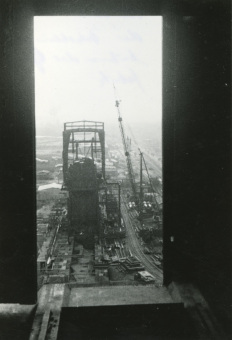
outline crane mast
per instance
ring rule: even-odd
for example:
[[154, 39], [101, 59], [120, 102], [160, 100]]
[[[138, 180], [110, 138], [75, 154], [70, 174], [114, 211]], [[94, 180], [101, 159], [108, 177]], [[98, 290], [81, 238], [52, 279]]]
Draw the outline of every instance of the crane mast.
[[136, 187], [134, 176], [133, 168], [130, 155], [126, 141], [123, 124], [122, 119], [120, 112], [119, 105], [120, 103], [117, 99], [115, 105], [117, 108], [118, 114], [118, 118], [119, 126], [121, 134], [123, 145], [124, 151], [126, 158], [128, 172], [129, 178], [130, 183], [132, 191], [135, 201], [136, 204], [138, 204], [138, 200], [137, 196]]

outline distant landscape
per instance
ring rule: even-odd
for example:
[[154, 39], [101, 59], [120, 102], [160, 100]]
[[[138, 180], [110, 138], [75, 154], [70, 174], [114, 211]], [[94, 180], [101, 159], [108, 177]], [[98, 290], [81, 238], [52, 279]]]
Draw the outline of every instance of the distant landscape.
[[[130, 124], [124, 123], [125, 133], [127, 137], [131, 139], [133, 145], [136, 142], [138, 146], [142, 149], [147, 146], [146, 143], [150, 143], [152, 147], [154, 145], [159, 154], [159, 157], [161, 157], [162, 134], [161, 123], [147, 122], [130, 122]], [[36, 128], [36, 137], [37, 142], [36, 147], [37, 155], [42, 154], [53, 151], [55, 153], [62, 153], [62, 134], [64, 127], [63, 123], [59, 123], [46, 126], [41, 125]], [[121, 137], [119, 128], [116, 117], [115, 122], [109, 122], [105, 123], [105, 138], [106, 144], [117, 143], [121, 144]]]

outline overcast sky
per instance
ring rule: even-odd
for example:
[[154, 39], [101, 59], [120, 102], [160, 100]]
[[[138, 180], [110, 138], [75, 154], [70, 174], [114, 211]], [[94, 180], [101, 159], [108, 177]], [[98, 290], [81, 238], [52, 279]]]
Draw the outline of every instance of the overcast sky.
[[121, 113], [124, 120], [130, 122], [142, 120], [160, 122], [162, 111], [162, 18], [149, 16], [139, 17], [110, 17], [81, 16], [77, 17], [34, 17], [35, 74], [36, 126], [51, 124], [55, 125], [70, 121], [86, 120], [109, 121], [117, 120], [117, 112], [115, 106], [115, 98], [113, 83], [115, 84], [117, 99], [121, 99]]

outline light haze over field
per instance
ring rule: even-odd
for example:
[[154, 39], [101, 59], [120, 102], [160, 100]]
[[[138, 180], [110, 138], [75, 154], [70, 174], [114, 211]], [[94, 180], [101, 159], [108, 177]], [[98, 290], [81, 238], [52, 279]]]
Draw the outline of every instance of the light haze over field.
[[114, 82], [117, 91], [116, 95], [121, 101], [121, 112], [124, 120], [131, 123], [142, 121], [160, 123], [162, 111], [162, 17], [110, 17], [80, 16], [78, 17], [34, 17], [35, 67], [35, 81], [36, 123], [37, 131], [47, 127], [62, 128], [63, 122], [82, 120], [94, 120], [108, 122], [117, 122], [117, 112], [115, 106], [115, 95], [113, 87]]

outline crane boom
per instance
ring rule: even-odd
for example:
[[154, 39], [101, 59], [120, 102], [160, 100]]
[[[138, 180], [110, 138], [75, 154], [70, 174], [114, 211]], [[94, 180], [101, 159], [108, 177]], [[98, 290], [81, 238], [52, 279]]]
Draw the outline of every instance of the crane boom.
[[120, 112], [119, 105], [120, 103], [117, 99], [116, 102], [115, 106], [117, 107], [118, 115], [119, 126], [121, 134], [124, 149], [125, 157], [126, 155], [127, 166], [129, 178], [130, 183], [132, 191], [135, 201], [136, 204], [138, 204], [138, 199], [136, 190], [136, 186], [134, 176], [133, 168], [130, 155], [126, 141], [124, 129], [122, 119]]

